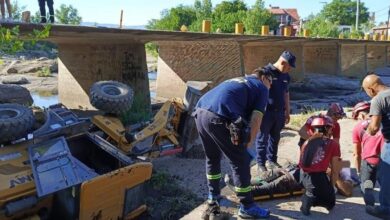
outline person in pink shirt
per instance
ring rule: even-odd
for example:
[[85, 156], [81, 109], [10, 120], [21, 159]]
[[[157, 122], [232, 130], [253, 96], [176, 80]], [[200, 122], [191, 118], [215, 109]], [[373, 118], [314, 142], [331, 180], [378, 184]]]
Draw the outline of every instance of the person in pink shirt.
[[380, 158], [381, 149], [384, 143], [384, 137], [380, 131], [372, 136], [365, 132], [370, 122], [369, 116], [370, 106], [370, 102], [359, 102], [354, 106], [352, 114], [353, 119], [360, 121], [353, 127], [352, 136], [352, 140], [354, 148], [354, 158], [353, 162], [357, 170], [360, 174], [361, 186], [361, 190], [364, 195], [364, 200], [367, 205], [374, 205], [375, 199], [371, 194], [373, 193], [366, 193], [367, 190], [372, 190], [376, 182], [377, 170]]

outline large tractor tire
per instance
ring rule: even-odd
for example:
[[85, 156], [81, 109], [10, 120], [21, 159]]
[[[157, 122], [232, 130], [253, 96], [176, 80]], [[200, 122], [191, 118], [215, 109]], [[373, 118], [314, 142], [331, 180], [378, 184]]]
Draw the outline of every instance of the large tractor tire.
[[90, 90], [90, 101], [93, 106], [98, 109], [107, 113], [116, 114], [118, 115], [126, 112], [132, 107], [134, 93], [132, 89], [128, 86], [122, 83], [115, 81], [100, 81], [93, 84]]
[[12, 141], [25, 137], [32, 128], [34, 124], [34, 116], [32, 110], [22, 105], [16, 104], [0, 104], [0, 143]]

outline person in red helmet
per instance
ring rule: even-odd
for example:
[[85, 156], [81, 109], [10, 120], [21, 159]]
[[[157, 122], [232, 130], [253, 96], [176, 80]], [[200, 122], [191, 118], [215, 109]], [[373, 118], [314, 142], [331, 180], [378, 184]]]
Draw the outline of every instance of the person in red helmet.
[[301, 182], [305, 188], [305, 192], [302, 198], [301, 212], [305, 215], [309, 215], [312, 206], [321, 206], [331, 210], [335, 205], [335, 190], [326, 172], [330, 165], [331, 169], [340, 158], [340, 146], [335, 140], [331, 139], [333, 126], [334, 128], [333, 120], [327, 116], [321, 115], [314, 118], [311, 123], [314, 133], [307, 141], [305, 141], [301, 148], [299, 166], [301, 169]]
[[377, 171], [380, 158], [381, 149], [384, 144], [384, 137], [380, 131], [372, 136], [366, 133], [366, 130], [370, 122], [369, 114], [370, 108], [370, 103], [365, 101], [364, 102], [360, 102], [355, 105], [352, 112], [352, 118], [356, 120], [360, 120], [353, 129], [352, 134], [352, 140], [354, 148], [354, 164], [357, 170], [360, 174], [361, 186], [361, 192], [363, 192], [365, 204], [373, 206], [375, 203], [375, 197], [371, 194], [376, 181]]
[[346, 116], [346, 114], [343, 109], [339, 103], [331, 103], [326, 114], [328, 116], [332, 118], [333, 122], [333, 128], [332, 139], [339, 143], [340, 137], [340, 126], [338, 122], [338, 121]]
[[[346, 115], [343, 109], [340, 105], [339, 103], [331, 103], [326, 113], [326, 115], [332, 118], [333, 122], [332, 135], [332, 139], [339, 143], [340, 135], [340, 126], [338, 122], [338, 120], [342, 118]], [[304, 142], [312, 135], [314, 131], [311, 125], [313, 119], [323, 115], [325, 114], [321, 113], [320, 114], [309, 117], [305, 123], [301, 128], [299, 131], [300, 139], [297, 146], [301, 147]]]

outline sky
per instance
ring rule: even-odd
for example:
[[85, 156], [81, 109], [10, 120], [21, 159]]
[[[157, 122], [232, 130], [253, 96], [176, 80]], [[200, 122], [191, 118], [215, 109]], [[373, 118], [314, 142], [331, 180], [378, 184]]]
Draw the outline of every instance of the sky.
[[[119, 23], [120, 11], [124, 10], [123, 25], [146, 25], [149, 20], [160, 18], [160, 12], [164, 9], [168, 9], [176, 6], [180, 4], [187, 5], [193, 5], [194, 0], [54, 0], [54, 8], [58, 8], [62, 4], [70, 4], [74, 7], [77, 8], [84, 22], [96, 22], [102, 24], [106, 23], [113, 24]], [[305, 18], [312, 13], [317, 14], [327, 2], [331, 2], [331, 0], [265, 0], [266, 8], [270, 5], [274, 6], [278, 6], [282, 8], [297, 8], [299, 14], [301, 18]], [[376, 19], [377, 23], [381, 21], [386, 21], [390, 2], [389, 0], [359, 0], [365, 3], [370, 12], [376, 12]], [[30, 10], [34, 15], [39, 9], [37, 0], [18, 0], [18, 4], [26, 6], [26, 10]], [[249, 6], [253, 5], [256, 0], [243, 0]], [[213, 7], [223, 0], [212, 0]]]

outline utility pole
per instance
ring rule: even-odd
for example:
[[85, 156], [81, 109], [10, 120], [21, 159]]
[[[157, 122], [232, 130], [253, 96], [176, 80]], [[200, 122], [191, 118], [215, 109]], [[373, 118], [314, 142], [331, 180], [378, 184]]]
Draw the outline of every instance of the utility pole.
[[390, 7], [389, 5], [388, 17], [387, 26], [386, 35], [385, 33], [386, 38], [384, 39], [388, 40], [388, 38], [389, 40], [388, 35], [390, 31], [389, 29], [390, 17]]
[[122, 29], [123, 13], [123, 10], [121, 10], [120, 19], [120, 23], [119, 28]]
[[355, 29], [358, 30], [359, 30], [359, 10], [360, 0], [357, 0], [357, 4], [356, 9], [357, 7], [356, 14], [356, 25]]

